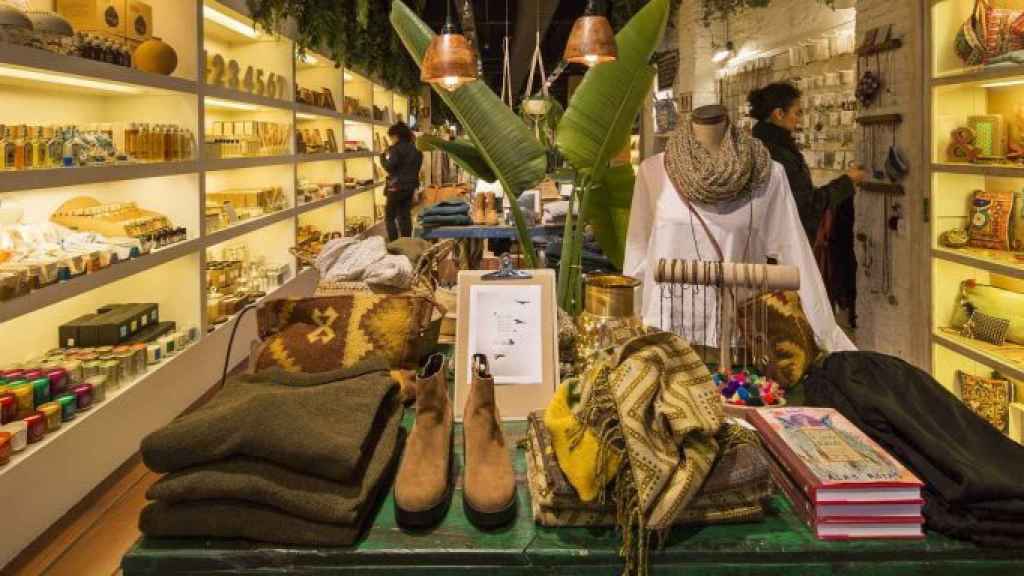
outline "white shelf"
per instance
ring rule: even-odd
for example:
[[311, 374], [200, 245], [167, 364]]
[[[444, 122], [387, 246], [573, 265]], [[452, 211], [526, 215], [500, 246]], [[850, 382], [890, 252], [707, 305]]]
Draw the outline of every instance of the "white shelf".
[[0, 192], [7, 192], [120, 181], [194, 173], [198, 171], [198, 163], [193, 160], [188, 161], [168, 162], [63, 168], [11, 171], [0, 171]]
[[303, 204], [294, 209], [296, 215], [299, 215], [325, 207], [345, 200], [348, 196], [343, 192], [342, 194], [335, 195]]
[[[307, 114], [323, 118], [338, 119], [344, 119], [344, 115], [338, 111], [306, 104], [295, 102], [294, 107], [296, 113]], [[299, 121], [313, 119], [301, 119], [300, 117]]]
[[291, 208], [282, 210], [256, 218], [250, 219], [230, 227], [208, 234], [204, 238], [204, 244], [206, 247], [222, 243], [224, 242], [255, 231], [287, 219], [294, 218], [297, 212], [298, 208]]
[[981, 67], [956, 71], [933, 78], [931, 82], [933, 86], [942, 86], [988, 82], [994, 82], [1024, 76], [1024, 65], [995, 65], [993, 66]]
[[330, 152], [326, 153], [310, 153], [298, 154], [296, 155], [297, 163], [309, 163], [327, 161], [331, 161], [344, 160], [350, 157], [348, 153], [337, 153]]
[[288, 154], [288, 155], [253, 157], [210, 159], [203, 161], [202, 166], [206, 171], [217, 171], [250, 168], [256, 167], [294, 164], [300, 156]]
[[939, 247], [932, 249], [933, 258], [945, 260], [984, 270], [1013, 278], [1024, 279], [1024, 261], [1015, 262], [1011, 253], [995, 251], [974, 249], [954, 249]]
[[932, 163], [932, 171], [938, 173], [945, 173], [975, 175], [995, 177], [1020, 178], [1024, 178], [1024, 164], [1019, 167], [1007, 165], [994, 165], [949, 163]]
[[[126, 86], [136, 87], [144, 92], [177, 92], [183, 95], [195, 97], [198, 88], [195, 81], [145, 72], [130, 68], [86, 59], [74, 56], [65, 56], [38, 49], [7, 44], [3, 44], [0, 54], [0, 64], [45, 71], [55, 75], [117, 83]], [[67, 90], [67, 85], [37, 80], [32, 84], [43, 90]]]
[[1003, 376], [1020, 381], [1024, 380], [1024, 352], [1021, 360], [1017, 361], [1000, 353], [999, 347], [979, 341], [966, 338], [940, 330], [933, 332], [933, 342], [949, 349], [1000, 372]]
[[203, 95], [208, 98], [214, 98], [226, 101], [253, 105], [265, 108], [276, 109], [290, 111], [294, 109], [295, 103], [291, 101], [268, 97], [220, 86], [205, 84], [203, 87]]

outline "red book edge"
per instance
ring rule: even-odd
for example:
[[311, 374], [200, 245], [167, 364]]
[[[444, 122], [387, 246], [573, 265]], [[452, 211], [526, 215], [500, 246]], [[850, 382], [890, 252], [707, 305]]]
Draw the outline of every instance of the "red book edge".
[[922, 540], [926, 537], [922, 529], [922, 534], [897, 536], [889, 535], [881, 535], [873, 536], [869, 535], [857, 536], [843, 536], [839, 535], [831, 536], [820, 536], [815, 530], [815, 535], [818, 540], [825, 541], [847, 541], [870, 540]]
[[[914, 482], [907, 481], [877, 482], [864, 483], [852, 482], [825, 483], [815, 476], [807, 464], [803, 462], [775, 430], [771, 426], [759, 410], [753, 410], [748, 416], [748, 422], [758, 430], [766, 446], [775, 456], [792, 478], [799, 484], [801, 489], [815, 502], [819, 502], [817, 495], [819, 489], [857, 489], [868, 490], [882, 488], [902, 488], [923, 487], [923, 483], [915, 478]], [[841, 418], [848, 424], [859, 431], [862, 438], [873, 448], [883, 454], [902, 470], [905, 470], [913, 476], [905, 467], [880, 446], [839, 413], [832, 409], [833, 418]], [[831, 504], [835, 501], [823, 501]]]
[[[775, 458], [771, 458], [770, 471], [774, 481], [782, 490], [791, 502], [801, 519], [816, 533], [816, 524], [916, 524], [923, 525], [924, 517], [920, 515], [916, 516], [818, 516], [816, 508], [796, 486]], [[892, 504], [892, 502], [879, 502], [876, 504]], [[861, 504], [872, 504], [870, 503], [857, 503]]]

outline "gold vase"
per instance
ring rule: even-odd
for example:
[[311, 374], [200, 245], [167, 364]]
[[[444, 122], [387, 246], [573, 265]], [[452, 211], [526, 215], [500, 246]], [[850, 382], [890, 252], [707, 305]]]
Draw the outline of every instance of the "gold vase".
[[587, 276], [584, 282], [584, 310], [577, 318], [578, 337], [576, 344], [576, 362], [584, 362], [593, 354], [603, 349], [620, 344], [644, 333], [645, 329], [640, 318], [636, 313], [634, 301], [636, 289], [641, 283], [634, 278], [618, 275]]

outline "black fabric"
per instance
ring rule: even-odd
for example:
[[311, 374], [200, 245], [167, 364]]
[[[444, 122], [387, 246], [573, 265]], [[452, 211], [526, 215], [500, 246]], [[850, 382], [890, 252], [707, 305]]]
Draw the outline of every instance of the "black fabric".
[[388, 189], [416, 189], [419, 185], [419, 174], [423, 161], [423, 155], [412, 142], [400, 141], [395, 145], [391, 146], [381, 157], [381, 163], [384, 169], [388, 174]]
[[405, 238], [412, 237], [412, 222], [411, 211], [415, 188], [408, 188], [395, 191], [388, 191], [386, 197], [385, 216], [388, 238], [391, 243], [401, 237]]
[[821, 187], [814, 186], [810, 170], [803, 155], [794, 139], [788, 131], [769, 122], [759, 122], [753, 130], [753, 135], [764, 143], [769, 150], [772, 158], [784, 167], [796, 202], [801, 220], [809, 241], [813, 244], [826, 209], [837, 207], [854, 194], [854, 186], [852, 180], [845, 175]]
[[850, 327], [856, 329], [857, 325], [858, 265], [855, 248], [855, 202], [851, 195], [835, 209], [830, 245], [832, 274], [829, 293], [835, 303], [844, 309], [848, 310]]
[[803, 382], [807, 405], [835, 408], [911, 470], [926, 484], [924, 514], [929, 528], [952, 537], [990, 546], [1018, 546], [1024, 544], [1024, 448], [1005, 436], [972, 411], [926, 373], [897, 358], [869, 352], [834, 353], [810, 370]]

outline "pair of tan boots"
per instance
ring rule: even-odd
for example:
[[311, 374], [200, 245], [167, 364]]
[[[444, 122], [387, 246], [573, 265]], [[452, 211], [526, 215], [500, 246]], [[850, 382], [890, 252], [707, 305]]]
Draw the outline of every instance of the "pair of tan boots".
[[497, 200], [496, 195], [492, 192], [485, 192], [475, 194], [472, 199], [472, 219], [475, 224], [480, 225], [494, 226], [499, 224], [499, 219], [497, 209]]
[[[449, 398], [444, 356], [438, 354], [430, 357], [416, 381], [416, 415], [414, 425], [407, 441], [394, 488], [396, 519], [399, 526], [408, 529], [426, 529], [437, 525], [447, 515], [457, 474], [454, 455], [454, 420], [451, 402]], [[463, 417], [464, 475], [463, 498], [464, 511], [471, 522], [480, 529], [494, 529], [506, 525], [515, 518], [517, 509], [515, 478], [510, 455], [502, 433], [500, 414], [495, 403], [494, 384], [485, 355], [476, 355], [473, 359], [472, 382]]]

